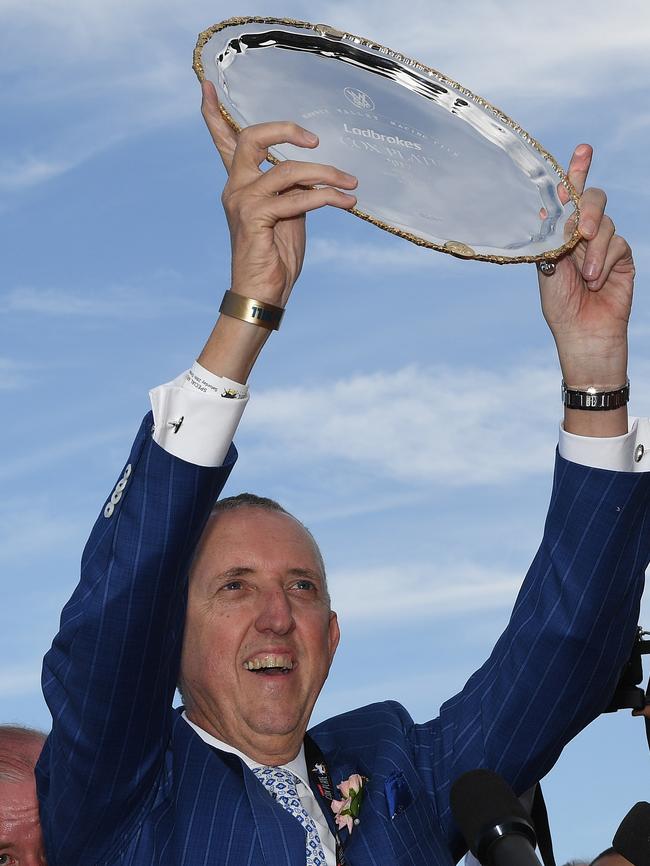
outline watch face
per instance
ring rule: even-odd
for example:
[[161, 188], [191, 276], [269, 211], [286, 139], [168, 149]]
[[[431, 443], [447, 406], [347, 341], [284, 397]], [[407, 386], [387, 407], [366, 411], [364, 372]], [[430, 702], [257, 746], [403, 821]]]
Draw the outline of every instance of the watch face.
[[577, 208], [577, 195], [554, 158], [513, 120], [450, 78], [414, 60], [371, 41], [320, 25], [269, 18], [242, 18], [225, 21], [200, 34], [193, 60], [198, 77], [214, 81], [225, 116], [236, 130], [265, 121], [292, 120], [319, 135], [319, 147], [309, 151], [281, 143], [270, 150], [272, 160], [299, 159], [332, 164], [358, 177], [357, 206], [352, 213], [415, 243], [460, 256], [500, 262], [538, 261], [555, 257], [578, 242], [566, 224]]

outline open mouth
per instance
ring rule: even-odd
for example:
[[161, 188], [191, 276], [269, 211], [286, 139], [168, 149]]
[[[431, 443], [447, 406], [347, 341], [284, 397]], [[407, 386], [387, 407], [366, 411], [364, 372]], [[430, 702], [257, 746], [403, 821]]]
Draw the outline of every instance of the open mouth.
[[265, 655], [253, 657], [244, 662], [244, 669], [260, 675], [274, 676], [290, 674], [294, 666], [294, 662], [288, 654], [263, 654]]

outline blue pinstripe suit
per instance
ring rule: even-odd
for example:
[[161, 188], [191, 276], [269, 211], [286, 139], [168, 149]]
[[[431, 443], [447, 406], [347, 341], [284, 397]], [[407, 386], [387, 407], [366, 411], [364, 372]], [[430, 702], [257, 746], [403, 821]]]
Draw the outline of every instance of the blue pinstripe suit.
[[[50, 866], [96, 866], [100, 864], [198, 866], [304, 866], [304, 833], [299, 823], [280, 807], [236, 757], [210, 749], [171, 707], [178, 672], [186, 596], [186, 575], [193, 548], [236, 456], [232, 447], [223, 469], [204, 469], [171, 457], [149, 438], [150, 415], [144, 421], [130, 455], [131, 474], [112, 515], [99, 517], [84, 551], [80, 582], [63, 612], [60, 630], [44, 660], [43, 689], [55, 722], [37, 770], [43, 826]], [[510, 622], [486, 663], [431, 723], [415, 724], [400, 704], [383, 702], [326, 721], [311, 732], [326, 757], [335, 784], [357, 771], [369, 778], [359, 826], [344, 843], [350, 866], [448, 866], [464, 852], [449, 813], [449, 785], [461, 772], [478, 767], [493, 767], [521, 794], [550, 769], [565, 743], [602, 710], [630, 651], [650, 545], [647, 529], [650, 473], [632, 474], [589, 469], [558, 459], [544, 539], [519, 594]], [[331, 822], [330, 808], [321, 801], [325, 815]]]

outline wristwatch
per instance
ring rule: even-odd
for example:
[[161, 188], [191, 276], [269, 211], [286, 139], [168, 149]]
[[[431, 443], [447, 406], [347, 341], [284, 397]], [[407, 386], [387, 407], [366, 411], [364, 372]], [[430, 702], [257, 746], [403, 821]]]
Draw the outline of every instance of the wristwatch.
[[628, 404], [630, 384], [628, 379], [623, 387], [612, 390], [602, 390], [594, 386], [583, 390], [571, 388], [562, 380], [562, 401], [564, 406], [571, 409], [597, 411], [606, 411], [620, 408]]

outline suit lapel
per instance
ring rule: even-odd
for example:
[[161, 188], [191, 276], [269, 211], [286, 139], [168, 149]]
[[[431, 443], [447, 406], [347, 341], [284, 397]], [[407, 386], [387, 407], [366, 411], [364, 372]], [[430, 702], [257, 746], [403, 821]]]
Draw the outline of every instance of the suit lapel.
[[294, 817], [278, 803], [260, 783], [251, 770], [242, 765], [243, 778], [255, 825], [267, 866], [278, 866], [285, 863], [289, 866], [303, 866], [305, 859], [305, 831]]

